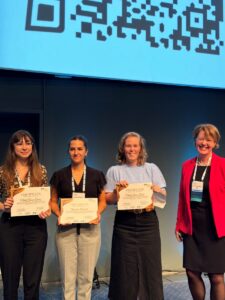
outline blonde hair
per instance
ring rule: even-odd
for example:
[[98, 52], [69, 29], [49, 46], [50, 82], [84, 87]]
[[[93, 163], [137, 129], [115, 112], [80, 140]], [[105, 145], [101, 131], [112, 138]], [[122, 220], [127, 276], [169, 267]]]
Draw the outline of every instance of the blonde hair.
[[202, 131], [203, 131], [206, 137], [207, 138], [211, 137], [214, 141], [216, 143], [215, 147], [216, 149], [219, 148], [219, 143], [221, 136], [217, 127], [212, 124], [206, 124], [208, 123], [204, 124], [200, 124], [195, 127], [193, 131], [193, 137], [195, 142], [201, 130]]
[[125, 164], [126, 162], [126, 158], [124, 150], [124, 146], [127, 138], [130, 137], [136, 137], [139, 139], [140, 147], [141, 147], [138, 159], [138, 165], [143, 165], [146, 161], [148, 156], [146, 148], [146, 143], [144, 138], [139, 134], [135, 132], [128, 132], [123, 135], [119, 143], [118, 147], [117, 158], [117, 162], [120, 164]]

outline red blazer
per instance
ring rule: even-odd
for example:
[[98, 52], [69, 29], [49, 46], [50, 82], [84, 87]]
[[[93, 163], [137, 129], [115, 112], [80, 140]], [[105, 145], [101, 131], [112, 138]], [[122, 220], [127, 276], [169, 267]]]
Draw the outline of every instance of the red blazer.
[[[218, 237], [222, 237], [225, 236], [225, 159], [213, 153], [212, 157], [210, 174], [209, 187], [210, 200], [211, 202], [213, 217], [216, 230]], [[192, 235], [192, 215], [190, 205], [190, 185], [196, 161], [196, 157], [183, 163], [182, 168], [182, 172], [180, 184], [179, 200], [176, 226], [176, 230], [187, 234]]]

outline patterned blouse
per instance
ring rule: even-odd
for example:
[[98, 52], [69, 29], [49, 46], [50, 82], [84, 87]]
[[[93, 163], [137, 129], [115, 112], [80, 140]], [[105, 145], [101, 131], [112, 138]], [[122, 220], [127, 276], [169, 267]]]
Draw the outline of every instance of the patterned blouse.
[[[7, 189], [6, 183], [4, 179], [2, 166], [0, 166], [0, 198], [4, 199], [8, 197], [9, 197], [10, 193], [9, 189]], [[48, 184], [47, 174], [47, 170], [46, 170], [45, 166], [41, 165], [41, 174], [42, 172], [41, 186], [47, 186]], [[15, 173], [14, 178], [14, 185], [13, 183], [14, 188], [18, 188], [19, 186], [18, 178], [17, 177]], [[23, 186], [28, 184], [28, 174], [27, 174], [24, 181], [21, 181]]]

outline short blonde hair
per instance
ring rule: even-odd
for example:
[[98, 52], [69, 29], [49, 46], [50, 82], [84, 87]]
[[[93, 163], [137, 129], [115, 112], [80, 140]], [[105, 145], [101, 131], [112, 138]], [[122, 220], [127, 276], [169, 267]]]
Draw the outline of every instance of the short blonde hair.
[[124, 150], [124, 146], [127, 138], [130, 137], [137, 137], [139, 140], [141, 149], [140, 152], [138, 159], [138, 165], [144, 165], [144, 164], [146, 161], [148, 156], [146, 148], [146, 143], [144, 138], [139, 134], [135, 132], [128, 132], [123, 135], [119, 143], [118, 147], [117, 158], [117, 162], [120, 164], [125, 164], [126, 162], [126, 158]]
[[221, 136], [218, 129], [215, 125], [205, 123], [207, 124], [200, 124], [195, 127], [193, 131], [193, 137], [195, 142], [201, 130], [202, 131], [206, 134], [205, 135], [207, 138], [210, 137], [213, 139], [216, 144], [215, 148], [218, 149], [219, 147], [219, 143]]

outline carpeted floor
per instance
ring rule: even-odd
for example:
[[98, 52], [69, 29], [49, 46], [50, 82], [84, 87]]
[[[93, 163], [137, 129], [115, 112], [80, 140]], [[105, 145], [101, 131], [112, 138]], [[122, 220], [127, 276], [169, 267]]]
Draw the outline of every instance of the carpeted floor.
[[[188, 287], [186, 278], [185, 274], [177, 274], [173, 276], [163, 276], [164, 286], [164, 300], [192, 300]], [[62, 300], [62, 292], [60, 284], [54, 283], [50, 283], [48, 284], [42, 284], [40, 291], [40, 300]], [[93, 288], [92, 293], [92, 300], [107, 300], [108, 290], [108, 285], [104, 282], [100, 282], [100, 288]], [[209, 300], [209, 283], [207, 278], [204, 279], [206, 286], [207, 293], [206, 300]], [[23, 290], [21, 287], [19, 290], [19, 296], [18, 300], [23, 300]], [[2, 284], [0, 284], [0, 299], [3, 300], [2, 288]]]

